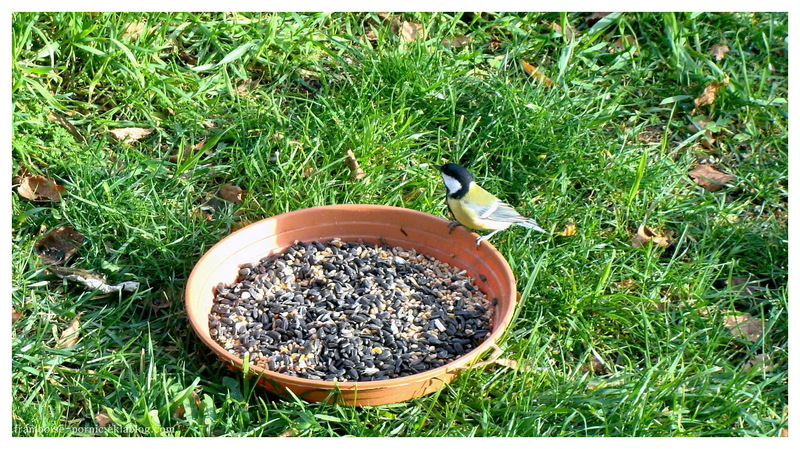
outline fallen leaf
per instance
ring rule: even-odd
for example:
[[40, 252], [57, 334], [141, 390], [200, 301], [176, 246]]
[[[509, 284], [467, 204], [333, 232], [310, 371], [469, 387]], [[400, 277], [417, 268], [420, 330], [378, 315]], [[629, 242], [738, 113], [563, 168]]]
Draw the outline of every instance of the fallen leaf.
[[57, 184], [53, 179], [47, 178], [41, 175], [30, 175], [22, 177], [19, 181], [19, 185], [16, 192], [22, 197], [29, 200], [39, 202], [44, 202], [48, 201], [57, 202], [61, 201], [61, 195], [65, 190], [65, 188]]
[[67, 118], [60, 114], [51, 110], [48, 114], [47, 119], [60, 125], [63, 127], [79, 142], [85, 143], [86, 139], [79, 131]]
[[193, 218], [206, 221], [208, 222], [212, 221], [213, 217], [211, 213], [204, 209], [204, 206], [200, 206], [200, 207], [193, 209], [190, 215]]
[[294, 427], [290, 427], [278, 435], [278, 437], [293, 437], [299, 434], [298, 428]]
[[68, 327], [62, 332], [60, 337], [57, 343], [57, 348], [68, 348], [73, 346], [78, 343], [80, 334], [79, 332], [80, 328], [80, 317], [83, 312], [80, 312], [74, 317]]
[[723, 44], [714, 44], [710, 50], [711, 55], [717, 60], [715, 61], [720, 61], [724, 58], [726, 53], [730, 50], [728, 46]]
[[590, 372], [596, 375], [604, 375], [610, 373], [606, 367], [604, 362], [599, 358], [595, 355], [593, 355], [592, 360], [588, 361], [581, 367], [581, 371], [585, 373], [589, 373]]
[[[625, 35], [621, 36], [613, 42], [611, 49], [616, 52], [622, 52], [635, 44], [635, 39], [630, 35]], [[634, 51], [634, 55], [638, 53], [637, 51]]]
[[[183, 151], [181, 152], [176, 149], [174, 152], [167, 156], [167, 160], [174, 163], [182, 162], [189, 158], [197, 150], [201, 148], [205, 145], [206, 139], [204, 138], [200, 140], [200, 141], [193, 145], [184, 147]], [[211, 151], [207, 149], [206, 155], [211, 155]]]
[[424, 33], [424, 29], [421, 25], [411, 22], [403, 21], [400, 27], [399, 34], [402, 42], [406, 43], [414, 41], [423, 37]]
[[519, 364], [517, 360], [511, 359], [501, 358], [497, 358], [494, 363], [498, 365], [507, 367], [513, 369], [517, 369], [517, 368]]
[[94, 420], [98, 427], [100, 428], [104, 428], [113, 422], [112, 421], [111, 419], [107, 414], [103, 413], [99, 413], [94, 416]]
[[124, 143], [131, 144], [136, 142], [149, 135], [153, 132], [153, 128], [144, 128], [130, 127], [128, 128], [124, 128], [109, 130], [109, 132], [113, 135], [115, 139]]
[[618, 290], [623, 291], [635, 290], [638, 287], [635, 281], [631, 279], [624, 279], [620, 281], [613, 282], [610, 284]]
[[131, 40], [135, 40], [139, 38], [142, 32], [145, 28], [146, 24], [145, 22], [140, 22], [136, 21], [138, 22], [133, 22], [128, 25], [122, 35], [123, 38], [130, 38]]
[[458, 35], [460, 36], [455, 36], [450, 38], [446, 38], [442, 40], [442, 46], [449, 48], [459, 48], [463, 47], [472, 42], [472, 37], [470, 36]]
[[494, 37], [492, 37], [492, 38], [487, 45], [487, 48], [490, 53], [493, 53], [496, 49], [502, 45], [501, 41], [498, 39]]
[[575, 33], [575, 30], [570, 24], [565, 31], [562, 32], [562, 28], [560, 24], [556, 22], [552, 22], [550, 27], [553, 31], [566, 37], [568, 41], [572, 41]]
[[240, 187], [229, 184], [225, 184], [220, 187], [217, 195], [222, 199], [226, 201], [238, 204], [242, 203], [243, 199], [247, 192]]
[[84, 236], [77, 231], [72, 226], [64, 225], [56, 228], [46, 233], [40, 240], [35, 243], [34, 248], [39, 256], [43, 259], [44, 263], [51, 265], [61, 265], [68, 261], [83, 243]]
[[256, 80], [242, 80], [237, 87], [236, 91], [239, 96], [245, 97], [249, 96], [250, 92], [254, 90], [260, 83]]
[[726, 77], [722, 82], [714, 81], [708, 84], [704, 89], [703, 93], [698, 97], [694, 99], [695, 109], [694, 113], [698, 107], [710, 105], [714, 103], [717, 94], [722, 86], [729, 84], [729, 77]]
[[191, 392], [191, 396], [193, 400], [196, 407], [198, 407], [198, 408], [202, 406], [202, 401], [199, 395], [193, 389]]
[[646, 242], [651, 242], [658, 247], [667, 247], [670, 243], [670, 238], [674, 233], [670, 231], [665, 232], [665, 235], [659, 235], [642, 223], [638, 229], [636, 234], [631, 241], [631, 245], [635, 248], [642, 248]]
[[163, 298], [157, 301], [150, 301], [150, 306], [153, 311], [157, 313], [160, 310], [169, 308], [171, 305], [171, 301], [165, 298]]
[[758, 368], [760, 370], [764, 372], [768, 372], [772, 369], [771, 360], [768, 354], [761, 353], [757, 355], [746, 362], [743, 366], [743, 371], [747, 372], [754, 368]]
[[575, 235], [577, 231], [577, 227], [574, 223], [570, 223], [565, 226], [565, 229], [558, 235], [561, 236], [566, 237], [570, 237]]
[[424, 186], [417, 189], [413, 190], [402, 197], [403, 201], [407, 202], [412, 201], [419, 197], [425, 190]]
[[730, 289], [735, 292], [737, 297], [745, 297], [752, 296], [766, 289], [764, 287], [758, 286], [756, 282], [750, 282], [750, 277], [744, 276], [732, 277], [727, 283]]
[[764, 329], [764, 325], [763, 321], [745, 313], [746, 314], [729, 314], [724, 316], [724, 326], [730, 330], [731, 334], [735, 337], [743, 337], [754, 343], [757, 342], [763, 333]]
[[305, 167], [303, 171], [302, 176], [304, 178], [308, 178], [315, 174], [317, 171], [317, 169], [313, 167]]
[[542, 83], [546, 86], [553, 86], [554, 82], [549, 78], [537, 67], [521, 59], [520, 61], [523, 71], [528, 75], [537, 81]]
[[12, 323], [16, 322], [17, 321], [21, 318], [22, 318], [22, 313], [18, 312], [15, 308], [12, 307]]
[[363, 179], [366, 175], [364, 171], [360, 167], [358, 163], [352, 150], [348, 149], [346, 156], [345, 163], [351, 171], [351, 178], [357, 180]]
[[494, 364], [506, 367], [517, 371], [524, 372], [533, 372], [533, 367], [529, 360], [519, 360], [504, 358], [499, 358], [494, 361]]
[[105, 294], [121, 291], [130, 292], [135, 291], [141, 284], [137, 281], [125, 281], [118, 284], [112, 285], [106, 283], [106, 278], [104, 275], [91, 272], [80, 268], [50, 266], [47, 270], [60, 278], [81, 284], [90, 289], [97, 290]]
[[241, 220], [235, 222], [231, 224], [231, 232], [234, 232], [240, 229], [245, 227], [250, 224], [252, 224], [252, 221], [246, 220]]
[[788, 437], [788, 428], [785, 427], [780, 430], [780, 437]]
[[715, 192], [720, 190], [728, 183], [734, 179], [733, 175], [723, 173], [706, 164], [700, 164], [688, 174], [698, 185], [711, 192]]
[[364, 36], [365, 39], [372, 42], [377, 41], [378, 39], [376, 32], [372, 29], [370, 29]]
[[595, 12], [586, 18], [585, 22], [587, 27], [591, 27], [592, 26], [601, 19], [611, 13], [607, 12]]
[[183, 404], [180, 404], [175, 410], [172, 415], [174, 419], [175, 418], [178, 419], [182, 419], [185, 415], [185, 408]]
[[178, 57], [184, 62], [189, 65], [195, 66], [198, 62], [198, 59], [193, 55], [189, 53], [182, 51], [178, 53]]

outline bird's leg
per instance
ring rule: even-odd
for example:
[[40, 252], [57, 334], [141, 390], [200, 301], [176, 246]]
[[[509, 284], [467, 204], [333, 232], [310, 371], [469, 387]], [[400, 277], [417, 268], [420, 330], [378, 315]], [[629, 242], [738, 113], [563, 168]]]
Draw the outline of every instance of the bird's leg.
[[492, 236], [498, 232], [502, 230], [503, 229], [497, 229], [488, 234], [483, 236], [479, 236], [476, 240], [476, 248], [479, 247], [481, 242], [487, 240]]
[[451, 221], [448, 226], [448, 233], [451, 234], [456, 226], [459, 226], [460, 224], [459, 222], [454, 220], [455, 221]]

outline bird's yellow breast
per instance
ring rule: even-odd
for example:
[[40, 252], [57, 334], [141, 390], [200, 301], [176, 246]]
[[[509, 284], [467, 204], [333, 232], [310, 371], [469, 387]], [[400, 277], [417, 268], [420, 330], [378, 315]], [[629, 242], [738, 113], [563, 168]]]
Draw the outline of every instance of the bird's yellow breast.
[[[470, 201], [474, 199], [473, 196], [479, 196], [482, 201], [495, 199], [492, 195], [475, 185], [465, 197], [459, 200], [448, 197], [447, 203], [456, 220], [461, 224], [469, 228], [476, 230], [492, 230], [497, 228], [492, 226], [487, 226], [487, 224], [473, 208], [469, 207]], [[488, 197], [483, 197], [488, 193]]]

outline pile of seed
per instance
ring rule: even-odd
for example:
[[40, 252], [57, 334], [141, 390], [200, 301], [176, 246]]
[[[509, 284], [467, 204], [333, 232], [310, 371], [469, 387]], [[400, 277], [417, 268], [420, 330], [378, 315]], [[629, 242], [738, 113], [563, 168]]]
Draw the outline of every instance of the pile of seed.
[[219, 284], [209, 319], [211, 336], [229, 352], [240, 357], [249, 356], [249, 362], [277, 372], [305, 378], [344, 381], [382, 380], [424, 372], [455, 360], [479, 345], [490, 332], [493, 308], [465, 272], [433, 258], [397, 247], [379, 246], [336, 239], [329, 242], [296, 242], [284, 252], [262, 259], [259, 263], [241, 265], [238, 280], [232, 285]]

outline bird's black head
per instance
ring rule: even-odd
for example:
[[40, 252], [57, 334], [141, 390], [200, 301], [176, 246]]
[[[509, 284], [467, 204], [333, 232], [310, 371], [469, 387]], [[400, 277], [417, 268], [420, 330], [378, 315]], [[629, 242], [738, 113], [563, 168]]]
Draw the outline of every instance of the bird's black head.
[[473, 177], [466, 168], [458, 164], [452, 163], [448, 163], [440, 166], [434, 165], [440, 172], [448, 191], [448, 195], [455, 198], [461, 198], [466, 194], [469, 189], [470, 184], [475, 181]]

